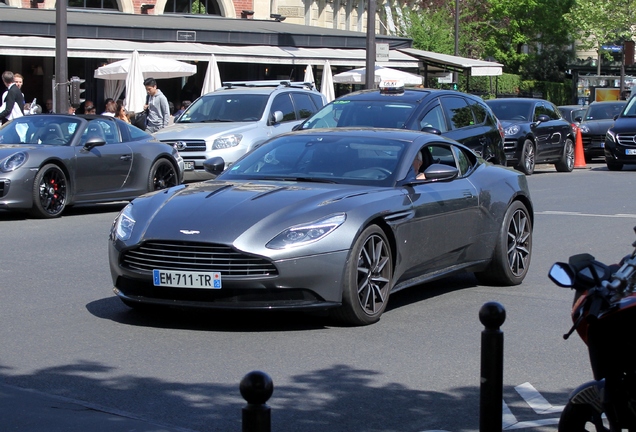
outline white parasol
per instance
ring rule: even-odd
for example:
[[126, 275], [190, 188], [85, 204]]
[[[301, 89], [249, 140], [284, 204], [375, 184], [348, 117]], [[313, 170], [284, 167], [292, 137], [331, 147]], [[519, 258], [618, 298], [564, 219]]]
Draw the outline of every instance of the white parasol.
[[128, 112], [137, 113], [142, 112], [145, 104], [146, 97], [146, 93], [144, 85], [144, 77], [141, 69], [138, 52], [135, 50], [130, 60], [129, 69], [126, 78], [126, 86], [125, 107]]
[[214, 54], [211, 54], [211, 56], [206, 73], [203, 84], [201, 94], [202, 95], [212, 92], [221, 87], [222, 85], [220, 77], [220, 73], [216, 61]]
[[335, 99], [335, 94], [333, 78], [329, 61], [325, 59], [325, 65], [324, 63], [321, 82], [321, 88], [320, 92], [325, 96], [328, 103]]
[[[375, 65], [375, 77], [374, 81], [377, 83], [386, 80], [400, 80], [406, 85], [421, 85], [423, 81], [421, 76], [386, 67]], [[359, 68], [337, 74], [333, 76], [333, 81], [336, 83], [363, 84], [366, 82], [366, 68]]]

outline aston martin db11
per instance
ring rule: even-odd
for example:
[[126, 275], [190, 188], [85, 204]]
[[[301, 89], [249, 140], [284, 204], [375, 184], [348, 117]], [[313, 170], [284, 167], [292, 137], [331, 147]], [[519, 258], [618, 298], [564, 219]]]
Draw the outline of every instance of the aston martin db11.
[[128, 306], [145, 308], [159, 305], [229, 309], [328, 309], [340, 320], [355, 326], [376, 322], [384, 311], [391, 293], [461, 271], [474, 272], [482, 283], [501, 285], [519, 285], [526, 276], [531, 259], [533, 208], [525, 176], [513, 169], [487, 163], [468, 148], [450, 139], [423, 132], [370, 129], [336, 128], [294, 132], [275, 137], [237, 161], [221, 174], [225, 163], [220, 157], [206, 160], [206, 169], [219, 177], [205, 182], [181, 185], [139, 197], [124, 208], [114, 221], [109, 240], [109, 259], [115, 294]]
[[0, 209], [17, 210], [30, 210], [35, 217], [50, 218], [60, 216], [66, 207], [73, 204], [130, 200], [144, 193], [179, 184], [183, 178], [183, 160], [173, 147], [155, 140], [151, 135], [131, 125], [113, 117], [89, 115], [84, 116], [48, 114], [21, 116], [0, 128]]

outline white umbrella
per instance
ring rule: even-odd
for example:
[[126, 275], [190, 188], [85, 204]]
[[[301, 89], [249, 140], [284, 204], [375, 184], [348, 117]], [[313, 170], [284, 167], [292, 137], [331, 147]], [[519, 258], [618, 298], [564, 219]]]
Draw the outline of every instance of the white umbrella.
[[126, 86], [125, 107], [127, 111], [135, 113], [142, 112], [146, 101], [146, 93], [144, 85], [144, 79], [139, 59], [140, 57], [137, 51], [135, 50], [130, 60], [129, 70], [126, 77]]
[[326, 60], [323, 69], [321, 83], [321, 88], [320, 92], [325, 96], [328, 103], [335, 99], [335, 93], [332, 74], [330, 65], [328, 60]]
[[[144, 55], [139, 55], [139, 65], [144, 78], [151, 77], [157, 79], [163, 79], [190, 76], [196, 74], [196, 66], [191, 64], [166, 58]], [[111, 80], [125, 80], [130, 69], [132, 57], [126, 59], [111, 63], [95, 70], [94, 75], [95, 78]]]
[[[421, 76], [386, 67], [375, 65], [375, 83], [385, 80], [400, 80], [406, 85], [420, 85], [423, 81]], [[336, 83], [363, 84], [366, 82], [366, 68], [359, 68], [337, 74], [333, 76], [333, 81]]]
[[308, 64], [306, 67], [305, 72], [304, 78], [303, 82], [308, 83], [312, 83], [313, 85], [315, 81], [313, 73], [312, 66]]
[[201, 95], [203, 95], [214, 91], [222, 86], [219, 69], [218, 68], [214, 54], [211, 54], [211, 58], [208, 65], [202, 88]]

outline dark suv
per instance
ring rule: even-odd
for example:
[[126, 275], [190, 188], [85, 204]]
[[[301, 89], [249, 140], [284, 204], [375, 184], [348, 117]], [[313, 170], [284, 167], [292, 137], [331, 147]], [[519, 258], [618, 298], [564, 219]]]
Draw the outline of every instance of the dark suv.
[[480, 97], [454, 91], [414, 88], [406, 88], [401, 84], [382, 82], [379, 89], [359, 91], [345, 95], [331, 102], [294, 129], [303, 129], [341, 127], [354, 127], [391, 128], [426, 131], [439, 134], [464, 144], [488, 161], [505, 165], [506, 159], [503, 147], [503, 129], [490, 109]]
[[536, 163], [553, 163], [558, 172], [572, 172], [574, 165], [574, 135], [571, 123], [563, 118], [556, 106], [547, 100], [528, 98], [500, 98], [486, 101], [504, 127], [505, 135], [505, 151], [509, 164], [528, 175], [533, 174]]
[[604, 154], [606, 163], [609, 170], [614, 171], [622, 170], [624, 164], [636, 164], [636, 94], [630, 98], [625, 107], [615, 120], [613, 125], [608, 130], [604, 142]]

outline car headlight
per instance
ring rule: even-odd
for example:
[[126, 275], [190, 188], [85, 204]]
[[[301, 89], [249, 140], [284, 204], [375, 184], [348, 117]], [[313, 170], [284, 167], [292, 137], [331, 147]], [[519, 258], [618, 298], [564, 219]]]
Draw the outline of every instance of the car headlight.
[[581, 124], [580, 126], [579, 124], [579, 129], [580, 129], [582, 133], [589, 133], [590, 131], [590, 130], [588, 125]]
[[0, 163], [0, 171], [5, 172], [10, 172], [15, 170], [19, 168], [25, 164], [28, 159], [28, 153], [22, 151], [13, 154], [3, 159]]
[[605, 139], [606, 142], [616, 143], [616, 139], [614, 131], [611, 129], [609, 129], [606, 134]]
[[520, 130], [520, 127], [517, 125], [513, 125], [508, 127], [504, 130], [505, 135], [508, 136], [512, 136], [518, 134]]
[[333, 231], [346, 220], [346, 216], [343, 212], [310, 223], [293, 226], [283, 231], [267, 243], [266, 247], [272, 249], [283, 249], [301, 246], [315, 242], [323, 238]]
[[117, 238], [123, 241], [127, 240], [131, 237], [134, 226], [136, 222], [132, 215], [132, 204], [128, 204], [120, 213], [114, 223], [113, 230]]
[[234, 135], [229, 135], [218, 138], [214, 140], [212, 148], [215, 149], [223, 149], [228, 148], [235, 147], [239, 144], [242, 139], [242, 134], [232, 134]]

